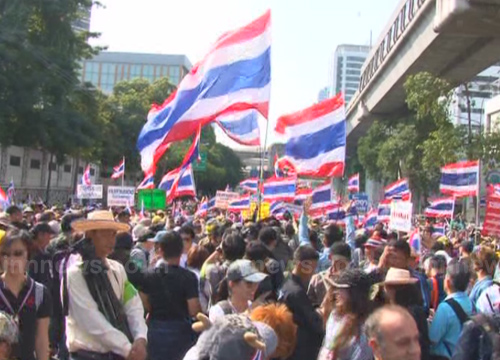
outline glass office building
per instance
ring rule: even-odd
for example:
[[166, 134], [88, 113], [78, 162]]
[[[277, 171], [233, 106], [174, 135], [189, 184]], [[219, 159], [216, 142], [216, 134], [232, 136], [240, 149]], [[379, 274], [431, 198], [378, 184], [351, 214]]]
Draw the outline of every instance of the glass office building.
[[147, 54], [133, 53], [111, 52], [103, 52], [92, 59], [83, 62], [81, 72], [81, 80], [84, 82], [89, 82], [106, 93], [112, 93], [114, 87], [119, 81], [141, 78], [146, 79], [151, 82], [167, 76], [174, 85], [178, 85], [180, 81], [190, 70], [192, 66], [187, 57], [182, 55]]

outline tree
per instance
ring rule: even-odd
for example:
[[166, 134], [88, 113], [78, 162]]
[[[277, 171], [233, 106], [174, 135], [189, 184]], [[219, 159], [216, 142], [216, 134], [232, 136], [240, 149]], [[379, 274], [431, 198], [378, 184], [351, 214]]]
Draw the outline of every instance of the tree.
[[60, 161], [64, 155], [90, 145], [94, 138], [95, 131], [86, 111], [82, 112], [81, 104], [94, 102], [94, 92], [86, 86], [81, 86], [78, 78], [79, 60], [90, 57], [98, 51], [90, 46], [87, 41], [89, 37], [96, 37], [97, 34], [73, 31], [72, 24], [81, 15], [81, 11], [90, 9], [94, 3], [92, 0], [0, 0], [0, 142], [5, 145], [14, 144], [22, 146], [38, 147], [53, 152]]

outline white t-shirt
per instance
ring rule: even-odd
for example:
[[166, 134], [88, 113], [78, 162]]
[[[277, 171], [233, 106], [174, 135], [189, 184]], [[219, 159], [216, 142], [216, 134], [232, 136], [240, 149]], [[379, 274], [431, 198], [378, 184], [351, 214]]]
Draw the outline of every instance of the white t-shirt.
[[209, 311], [209, 318], [211, 322], [213, 322], [217, 319], [223, 317], [225, 314], [221, 306], [217, 304], [213, 306], [212, 306]]
[[476, 308], [478, 313], [488, 314], [486, 315], [500, 314], [500, 286], [496, 284], [493, 284], [483, 291], [476, 303]]

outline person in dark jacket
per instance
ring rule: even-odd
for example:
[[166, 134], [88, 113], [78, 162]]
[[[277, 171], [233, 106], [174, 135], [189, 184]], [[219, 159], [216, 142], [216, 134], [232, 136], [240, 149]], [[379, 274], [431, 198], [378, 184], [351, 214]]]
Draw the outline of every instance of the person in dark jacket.
[[110, 259], [115, 260], [119, 262], [123, 265], [128, 277], [129, 281], [136, 287], [140, 287], [143, 276], [144, 275], [140, 268], [132, 261], [130, 256], [133, 245], [133, 240], [131, 234], [126, 232], [122, 232], [117, 234], [115, 238], [116, 240], [113, 253], [109, 257]]
[[293, 313], [294, 321], [298, 326], [296, 347], [293, 353], [287, 360], [316, 359], [318, 355], [322, 342], [324, 334], [323, 321], [321, 316], [314, 308], [307, 295], [307, 290], [309, 282], [318, 264], [319, 256], [315, 249], [310, 246], [305, 245], [299, 247], [294, 254], [294, 267], [291, 274], [284, 283], [280, 291], [279, 297], [279, 301], [287, 305], [288, 309]]
[[500, 359], [500, 318], [489, 316], [483, 314], [479, 314], [465, 323], [451, 360], [496, 360]]

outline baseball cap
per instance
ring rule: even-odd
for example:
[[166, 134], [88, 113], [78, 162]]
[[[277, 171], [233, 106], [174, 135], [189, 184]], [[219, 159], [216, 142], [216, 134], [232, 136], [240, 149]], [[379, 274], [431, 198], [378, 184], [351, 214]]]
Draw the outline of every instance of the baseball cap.
[[243, 280], [256, 283], [260, 282], [266, 278], [267, 274], [258, 271], [258, 270], [253, 264], [250, 260], [241, 259], [233, 262], [229, 267], [227, 271], [227, 279], [230, 281], [236, 281]]
[[162, 231], [158, 231], [155, 236], [153, 240], [151, 241], [157, 243], [161, 243], [163, 241], [164, 235], [165, 235], [169, 232], [164, 230]]

